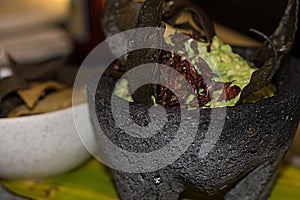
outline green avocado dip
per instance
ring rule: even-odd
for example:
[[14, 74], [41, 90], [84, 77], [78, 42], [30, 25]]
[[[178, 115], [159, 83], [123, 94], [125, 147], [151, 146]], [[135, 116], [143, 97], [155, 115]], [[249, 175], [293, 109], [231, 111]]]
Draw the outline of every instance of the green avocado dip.
[[[223, 43], [217, 36], [214, 36], [210, 44], [192, 39], [193, 38], [184, 41], [184, 50], [181, 51], [186, 55], [181, 57], [181, 61], [187, 60], [192, 63], [198, 74], [203, 75], [202, 68], [198, 66], [199, 59], [202, 59], [209, 67], [212, 73], [213, 73], [212, 80], [217, 83], [223, 83], [239, 89], [239, 93], [232, 98], [220, 98], [224, 92], [224, 87], [221, 89], [216, 89], [209, 91], [210, 99], [201, 106], [203, 108], [212, 108], [228, 106], [234, 106], [239, 99], [240, 93], [249, 82], [252, 74], [256, 69], [249, 63], [239, 55], [233, 52], [231, 46]], [[121, 79], [115, 87], [114, 94], [133, 103], [133, 99], [129, 94], [129, 90], [128, 81], [125, 79]], [[247, 102], [251, 101], [253, 102], [263, 98], [271, 96], [274, 94], [275, 90], [274, 86], [270, 85], [257, 92], [248, 99]], [[195, 97], [202, 92], [203, 94], [203, 89], [199, 89], [198, 94], [191, 94], [186, 98], [185, 103], [188, 109], [193, 109], [197, 106], [191, 103], [196, 101]], [[176, 42], [174, 42], [174, 37], [176, 33], [165, 35], [165, 40], [166, 44], [176, 48]], [[155, 105], [159, 100], [152, 96], [152, 99]], [[208, 45], [210, 45], [210, 48], [208, 52]], [[174, 55], [172, 52], [172, 58]]]

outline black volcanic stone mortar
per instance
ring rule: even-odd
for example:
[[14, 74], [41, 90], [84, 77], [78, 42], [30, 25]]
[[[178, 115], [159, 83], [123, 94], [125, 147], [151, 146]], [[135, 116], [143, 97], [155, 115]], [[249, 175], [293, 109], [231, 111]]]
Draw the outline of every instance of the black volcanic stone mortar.
[[[146, 173], [128, 173], [112, 169], [113, 175], [120, 198], [126, 200], [152, 200], [156, 199], [165, 200], [175, 200], [180, 198], [182, 194], [193, 199], [265, 199], [269, 196], [276, 177], [277, 170], [287, 150], [291, 144], [299, 121], [300, 111], [300, 60], [291, 59], [287, 76], [283, 84], [278, 87], [278, 93], [273, 97], [261, 100], [255, 103], [249, 103], [231, 107], [227, 107], [225, 123], [218, 141], [215, 146], [205, 158], [198, 157], [201, 145], [210, 120], [211, 109], [201, 109], [197, 135], [187, 151], [173, 163], [157, 171]], [[172, 138], [180, 121], [189, 119], [181, 119], [178, 110], [172, 109], [167, 109], [169, 128], [150, 138], [142, 139], [129, 136], [116, 126], [111, 113], [110, 101], [115, 82], [112, 78], [103, 76], [99, 82], [96, 95], [89, 98], [95, 98], [97, 119], [92, 120], [99, 122], [107, 137], [115, 144], [128, 151], [137, 152], [147, 152], [164, 147]], [[147, 106], [131, 104], [131, 114], [137, 124], [144, 124], [150, 119], [146, 112]], [[215, 108], [221, 114], [224, 108]], [[193, 126], [184, 128], [187, 133]], [[195, 117], [192, 110], [190, 117]], [[161, 155], [163, 159], [169, 155]]]

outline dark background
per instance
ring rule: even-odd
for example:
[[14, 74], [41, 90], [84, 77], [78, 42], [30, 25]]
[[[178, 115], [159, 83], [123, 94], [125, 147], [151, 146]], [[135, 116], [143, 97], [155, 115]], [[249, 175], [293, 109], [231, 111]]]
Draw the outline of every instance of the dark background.
[[[252, 28], [262, 32], [268, 36], [275, 30], [284, 11], [288, 0], [191, 0], [195, 3], [199, 4], [207, 13], [211, 18], [218, 22], [238, 31], [262, 41], [262, 38], [250, 32], [249, 29]], [[292, 52], [293, 56], [300, 57], [300, 31], [297, 31], [295, 42]], [[298, 19], [298, 27], [300, 26]]]

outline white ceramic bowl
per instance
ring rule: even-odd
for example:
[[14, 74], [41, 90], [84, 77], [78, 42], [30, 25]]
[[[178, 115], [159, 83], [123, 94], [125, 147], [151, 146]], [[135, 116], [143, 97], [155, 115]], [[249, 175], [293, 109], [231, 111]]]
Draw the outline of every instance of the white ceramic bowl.
[[[57, 111], [43, 114], [13, 118], [4, 118], [0, 119], [0, 177], [8, 179], [40, 178], [54, 175], [65, 172], [81, 164], [91, 156], [84, 146], [79, 138], [73, 118], [72, 108], [68, 108]], [[80, 113], [80, 120], [82, 123], [76, 125], [81, 127], [81, 129], [86, 131], [80, 135], [85, 137], [84, 140], [90, 151], [96, 150], [97, 146], [93, 128], [89, 116], [89, 112], [87, 102], [73, 107], [77, 111], [74, 113]]]

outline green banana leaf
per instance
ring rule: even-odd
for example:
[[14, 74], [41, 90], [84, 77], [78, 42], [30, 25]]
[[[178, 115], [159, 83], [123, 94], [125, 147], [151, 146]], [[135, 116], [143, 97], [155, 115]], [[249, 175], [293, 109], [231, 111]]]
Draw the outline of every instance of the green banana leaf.
[[36, 200], [96, 200], [117, 200], [118, 198], [113, 182], [112, 178], [108, 169], [102, 165], [96, 160], [90, 160], [78, 168], [65, 174], [59, 175], [55, 177], [47, 178], [42, 180], [38, 180], [10, 181], [4, 180], [0, 181], [7, 189], [21, 196]]
[[283, 166], [279, 174], [279, 176], [271, 194], [269, 200], [286, 200], [284, 199], [291, 200], [299, 200], [300, 198], [300, 169], [290, 165], [286, 166]]
[[[88, 200], [117, 200], [119, 199], [114, 186], [110, 171], [96, 160], [91, 159], [80, 167], [65, 174], [41, 180], [34, 180], [14, 181], [0, 180], [0, 183], [4, 185], [9, 190], [19, 195], [36, 200]], [[281, 168], [279, 176], [269, 200], [281, 200], [285, 199], [294, 200], [298, 200], [300, 196], [300, 169], [289, 165]]]

